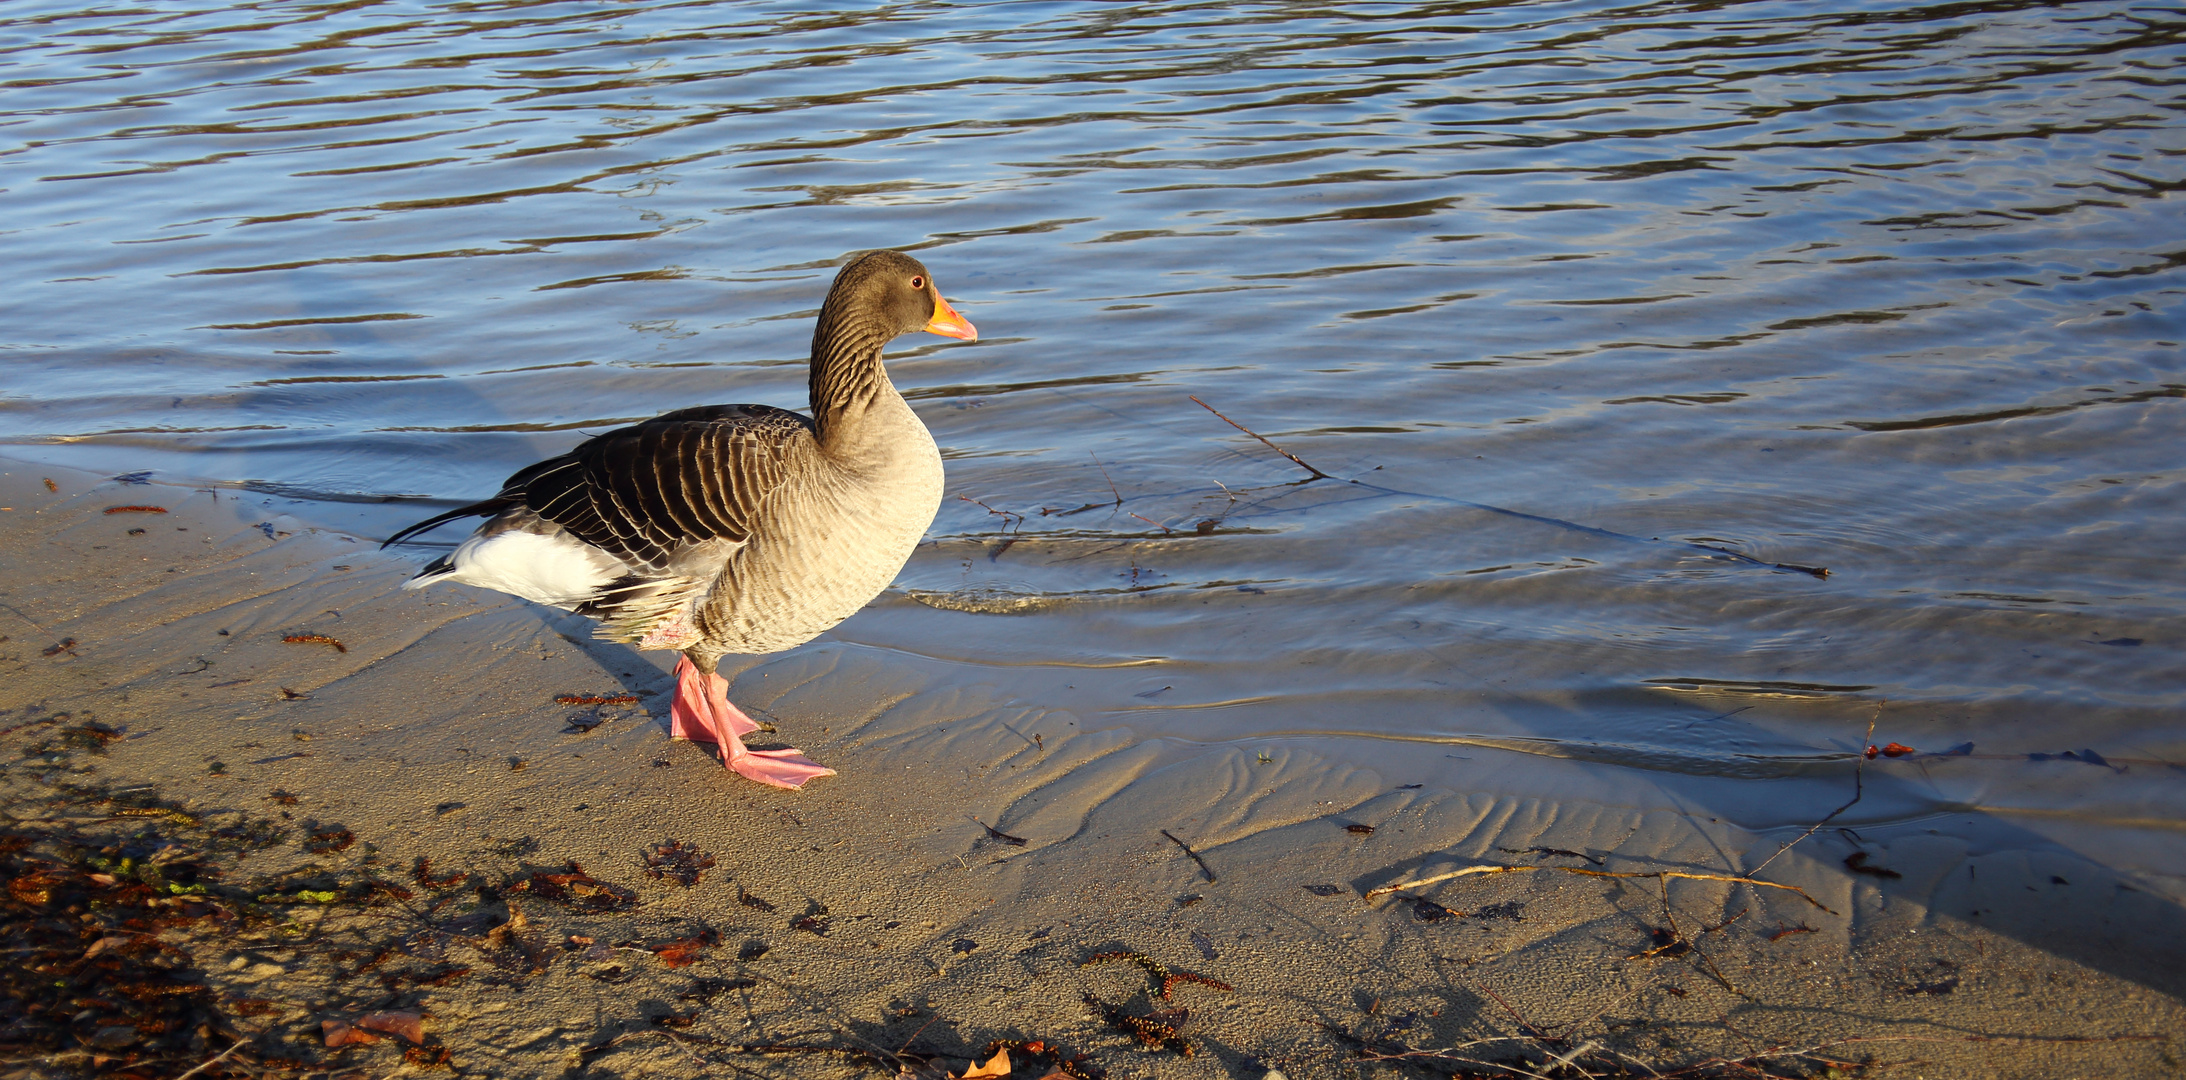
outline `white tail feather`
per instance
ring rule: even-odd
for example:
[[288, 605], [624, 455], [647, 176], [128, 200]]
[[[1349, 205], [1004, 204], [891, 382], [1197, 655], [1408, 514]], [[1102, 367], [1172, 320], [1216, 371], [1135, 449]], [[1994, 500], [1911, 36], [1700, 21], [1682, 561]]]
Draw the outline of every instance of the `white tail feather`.
[[519, 530], [508, 530], [489, 535], [475, 535], [463, 542], [449, 557], [453, 567], [443, 574], [417, 577], [404, 585], [414, 589], [443, 579], [488, 588], [539, 603], [568, 608], [595, 598], [606, 585], [630, 572], [620, 561], [568, 534], [543, 535]]

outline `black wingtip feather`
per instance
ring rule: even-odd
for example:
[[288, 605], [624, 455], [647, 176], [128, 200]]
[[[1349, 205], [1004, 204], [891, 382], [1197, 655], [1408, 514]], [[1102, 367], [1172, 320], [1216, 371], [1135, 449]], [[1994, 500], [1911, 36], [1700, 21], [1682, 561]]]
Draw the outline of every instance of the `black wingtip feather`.
[[430, 518], [398, 531], [380, 545], [381, 550], [449, 521], [475, 516], [485, 516], [497, 513], [511, 505], [507, 500], [496, 498], [458, 508]]

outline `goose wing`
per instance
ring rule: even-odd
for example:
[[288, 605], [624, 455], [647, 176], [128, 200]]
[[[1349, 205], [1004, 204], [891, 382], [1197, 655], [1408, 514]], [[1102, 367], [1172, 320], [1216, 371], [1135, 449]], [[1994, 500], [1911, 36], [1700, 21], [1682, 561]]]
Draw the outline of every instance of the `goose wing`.
[[382, 548], [452, 520], [524, 510], [641, 572], [662, 573], [681, 550], [710, 541], [743, 542], [753, 533], [761, 504], [791, 471], [798, 446], [812, 439], [813, 421], [800, 414], [763, 405], [717, 405], [678, 410], [591, 438], [563, 455], [533, 464], [510, 476], [495, 496], [424, 520], [389, 537]]
[[601, 636], [650, 648], [683, 648], [699, 637], [690, 617], [693, 603], [711, 587], [723, 561], [758, 529], [761, 509], [813, 444], [813, 422], [800, 414], [762, 405], [723, 405], [680, 410], [591, 438], [563, 455], [536, 463], [510, 476], [496, 496], [428, 519], [393, 535], [383, 547], [453, 519], [483, 515], [491, 519], [456, 551], [426, 567], [406, 588], [446, 579], [482, 585], [601, 618]]
[[642, 571], [665, 572], [676, 555], [691, 546], [713, 541], [744, 542], [754, 533], [761, 505], [791, 472], [799, 445], [812, 439], [813, 422], [797, 413], [761, 405], [726, 405], [681, 410], [592, 438], [563, 456], [538, 463], [512, 476], [497, 499], [521, 498], [521, 504], [576, 537]]

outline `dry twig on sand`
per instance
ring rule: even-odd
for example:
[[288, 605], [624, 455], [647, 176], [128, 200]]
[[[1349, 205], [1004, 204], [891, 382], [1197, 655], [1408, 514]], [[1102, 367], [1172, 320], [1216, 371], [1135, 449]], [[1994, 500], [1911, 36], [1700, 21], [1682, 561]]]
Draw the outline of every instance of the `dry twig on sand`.
[[1747, 876], [1697, 873], [1681, 871], [1613, 872], [1574, 867], [1550, 866], [1512, 866], [1483, 864], [1380, 887], [1369, 891], [1364, 897], [1369, 903], [1396, 892], [1418, 888], [1470, 875], [1524, 872], [1547, 872], [1554, 871], [1592, 877], [1628, 879], [1674, 879], [1718, 881], [1784, 890], [1795, 894], [1826, 913], [1837, 914], [1796, 886], [1759, 880]]

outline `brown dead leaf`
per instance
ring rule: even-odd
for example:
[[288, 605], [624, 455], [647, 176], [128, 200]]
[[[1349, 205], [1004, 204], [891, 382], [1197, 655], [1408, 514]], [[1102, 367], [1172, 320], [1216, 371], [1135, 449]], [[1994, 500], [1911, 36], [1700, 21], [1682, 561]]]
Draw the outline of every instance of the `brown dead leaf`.
[[708, 929], [693, 936], [647, 947], [654, 953], [670, 968], [679, 968], [691, 965], [701, 959], [702, 949], [719, 944], [720, 936], [718, 932]]
[[338, 1020], [324, 1020], [322, 1024], [325, 1045], [329, 1048], [336, 1048], [353, 1044], [370, 1044], [380, 1041], [379, 1037], [367, 1031], [357, 1029], [347, 1022]]
[[358, 1018], [354, 1023], [355, 1027], [399, 1036], [412, 1044], [421, 1044], [424, 1040], [424, 1016], [416, 1011], [383, 1010]]
[[637, 899], [636, 894], [629, 890], [594, 878], [583, 870], [580, 864], [570, 861], [562, 871], [533, 869], [511, 887], [510, 891], [527, 892], [574, 907], [596, 911], [620, 910], [634, 905]]
[[975, 1062], [973, 1066], [961, 1075], [957, 1080], [975, 1080], [1006, 1076], [1010, 1073], [1010, 1062], [1007, 1049], [998, 1049], [990, 1059], [982, 1064]]
[[95, 941], [87, 950], [84, 955], [85, 960], [92, 958], [111, 948], [129, 943], [131, 939], [124, 936], [106, 936]]

